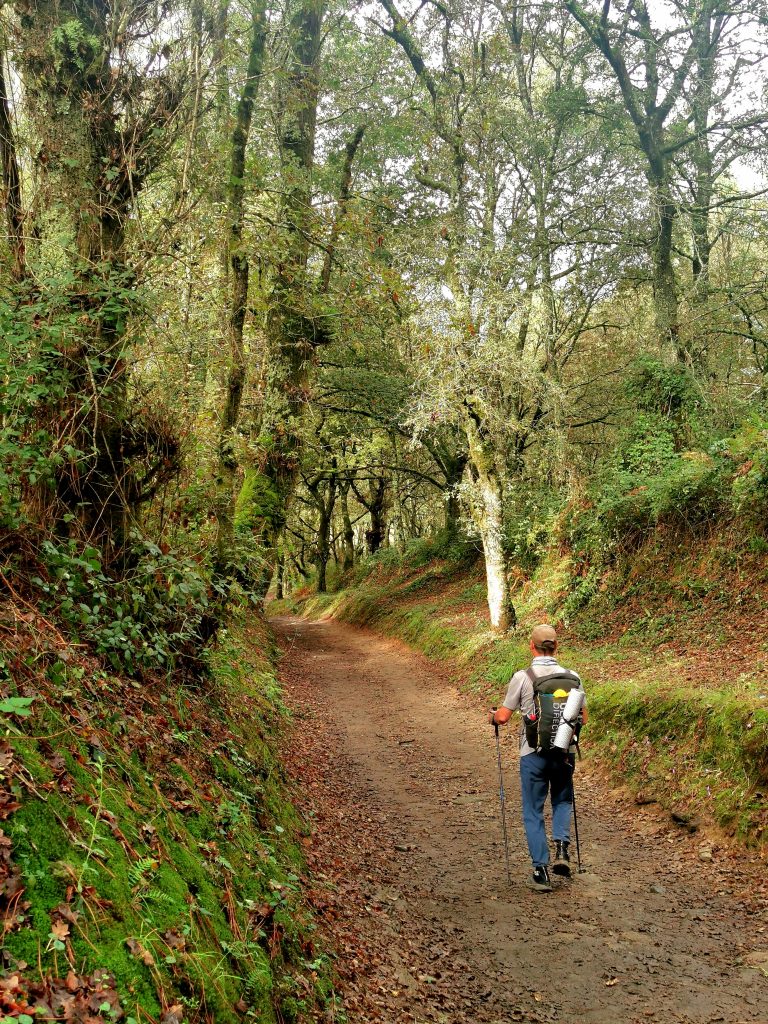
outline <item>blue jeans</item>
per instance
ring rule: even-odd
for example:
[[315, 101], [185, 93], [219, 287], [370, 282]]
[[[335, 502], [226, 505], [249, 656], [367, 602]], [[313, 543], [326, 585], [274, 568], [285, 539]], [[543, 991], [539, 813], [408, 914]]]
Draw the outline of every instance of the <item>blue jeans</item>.
[[544, 821], [544, 806], [549, 791], [552, 807], [552, 834], [554, 840], [570, 841], [570, 825], [573, 802], [573, 758], [545, 757], [533, 752], [520, 757], [520, 770], [523, 820], [529, 851], [534, 867], [549, 864], [549, 852]]

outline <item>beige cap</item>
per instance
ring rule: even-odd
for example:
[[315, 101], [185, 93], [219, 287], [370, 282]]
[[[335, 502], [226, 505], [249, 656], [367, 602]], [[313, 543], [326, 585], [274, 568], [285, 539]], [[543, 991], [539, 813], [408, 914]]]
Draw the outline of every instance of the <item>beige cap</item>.
[[555, 630], [551, 625], [545, 624], [541, 624], [534, 627], [531, 636], [531, 640], [534, 646], [540, 649], [547, 645], [556, 644], [557, 640], [557, 635]]

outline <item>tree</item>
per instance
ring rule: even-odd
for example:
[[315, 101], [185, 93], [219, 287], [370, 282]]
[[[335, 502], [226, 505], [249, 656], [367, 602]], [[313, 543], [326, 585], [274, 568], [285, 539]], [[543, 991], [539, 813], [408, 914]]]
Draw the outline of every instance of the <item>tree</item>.
[[[577, 344], [594, 326], [592, 311], [615, 270], [617, 222], [610, 203], [623, 178], [609, 184], [612, 167], [583, 121], [585, 71], [575, 57], [564, 19], [548, 8], [532, 11], [517, 4], [500, 5], [497, 17], [475, 8], [460, 12], [443, 7], [423, 23], [424, 43], [418, 42], [413, 25], [390, 0], [380, 0], [391, 21], [385, 29], [406, 56], [425, 99], [412, 116], [415, 131], [436, 137], [410, 171], [429, 204], [423, 227], [432, 233], [432, 279], [443, 298], [429, 303], [429, 316], [418, 315], [420, 333], [428, 342], [414, 418], [424, 430], [434, 419], [459, 427], [467, 455], [465, 499], [483, 544], [491, 624], [502, 632], [514, 624], [505, 542], [505, 495], [511, 481], [524, 473], [526, 452], [572, 418], [562, 410], [561, 376]], [[601, 208], [583, 202], [586, 195], [603, 197]], [[441, 54], [440, 66], [423, 56], [427, 50]]]
[[302, 449], [302, 425], [310, 383], [311, 369], [316, 348], [327, 341], [328, 328], [317, 315], [313, 299], [316, 291], [309, 266], [310, 245], [313, 229], [312, 175], [314, 167], [319, 80], [319, 65], [325, 10], [324, 0], [299, 0], [292, 9], [287, 28], [289, 52], [286, 73], [278, 85], [279, 150], [283, 177], [283, 191], [279, 202], [278, 221], [284, 225], [280, 255], [273, 272], [266, 327], [268, 348], [266, 384], [260, 432], [264, 444], [257, 477], [252, 483], [250, 524], [270, 560], [284, 525], [288, 503], [297, 479]]
[[138, 194], [166, 155], [170, 135], [186, 116], [186, 60], [177, 36], [169, 32], [166, 44], [147, 64], [139, 54], [138, 40], [157, 35], [164, 11], [156, 5], [128, 5], [118, 23], [107, 8], [70, 0], [65, 3], [17, 4], [4, 26], [23, 85], [24, 112], [35, 140], [34, 202], [23, 215], [26, 246], [21, 248], [19, 201], [6, 117], [4, 168], [10, 191], [16, 266], [14, 277], [28, 279], [30, 300], [16, 310], [36, 330], [48, 389], [35, 397], [37, 422], [51, 438], [50, 474], [33, 487], [29, 497], [40, 520], [54, 523], [59, 531], [76, 531], [101, 547], [108, 558], [122, 557], [134, 513], [179, 467], [179, 442], [172, 424], [132, 406], [128, 392], [132, 319], [138, 314], [137, 278], [125, 241]]
[[248, 300], [250, 263], [243, 239], [245, 209], [246, 157], [253, 114], [263, 63], [267, 32], [266, 12], [262, 3], [254, 3], [251, 12], [250, 40], [245, 81], [237, 104], [231, 138], [230, 171], [226, 187], [227, 203], [227, 230], [224, 263], [230, 265], [231, 277], [226, 338], [230, 361], [218, 442], [218, 470], [216, 511], [218, 523], [217, 558], [220, 573], [224, 571], [233, 556], [235, 477], [238, 466], [233, 434], [237, 428], [248, 367], [244, 341], [244, 329]]
[[[656, 341], [662, 350], [671, 350], [682, 363], [691, 364], [695, 359], [680, 324], [678, 291], [674, 263], [674, 227], [679, 208], [674, 179], [674, 161], [687, 149], [696, 168], [692, 212], [694, 243], [694, 273], [700, 295], [705, 285], [710, 246], [707, 225], [715, 177], [710, 152], [710, 137], [726, 128], [726, 136], [765, 119], [765, 114], [729, 117], [725, 106], [742, 70], [737, 44], [725, 45], [730, 32], [747, 21], [760, 22], [746, 2], [724, 6], [717, 0], [702, 0], [692, 5], [674, 4], [673, 22], [662, 28], [655, 27], [645, 0], [633, 0], [613, 13], [611, 0], [601, 3], [599, 11], [591, 11], [576, 0], [567, 0], [564, 6], [582, 28], [610, 68], [643, 158], [651, 205], [653, 274]], [[680, 109], [687, 88], [692, 102], [689, 118]], [[720, 103], [719, 117], [713, 122], [710, 116]], [[721, 66], [727, 57], [730, 66]]]

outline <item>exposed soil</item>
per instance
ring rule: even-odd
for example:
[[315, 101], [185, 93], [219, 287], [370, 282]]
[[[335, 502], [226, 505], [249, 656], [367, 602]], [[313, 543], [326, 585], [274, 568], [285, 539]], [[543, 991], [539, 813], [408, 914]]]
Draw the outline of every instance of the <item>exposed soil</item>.
[[503, 745], [512, 881], [507, 881], [499, 811], [499, 782], [493, 733], [477, 700], [461, 693], [424, 658], [397, 642], [334, 621], [272, 620], [285, 652], [280, 671], [297, 720], [287, 756], [299, 803], [316, 824], [308, 853], [316, 882], [313, 897], [338, 951], [341, 1005], [328, 1018], [358, 1024], [371, 1021], [440, 1021], [446, 1024], [583, 1021], [596, 1024], [768, 1022], [768, 888], [764, 863], [676, 825], [652, 805], [640, 807], [607, 786], [587, 757], [578, 767], [576, 791], [583, 872], [558, 883], [553, 894], [540, 894], [529, 889], [530, 867], [520, 819], [515, 728], [505, 730]]

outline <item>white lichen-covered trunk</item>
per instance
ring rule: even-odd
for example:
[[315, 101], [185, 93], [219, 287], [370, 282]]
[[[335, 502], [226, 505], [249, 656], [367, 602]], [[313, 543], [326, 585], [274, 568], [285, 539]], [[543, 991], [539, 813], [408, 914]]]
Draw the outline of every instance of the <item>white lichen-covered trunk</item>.
[[506, 557], [503, 544], [503, 527], [501, 487], [494, 477], [477, 480], [479, 490], [476, 516], [483, 547], [486, 568], [487, 596], [491, 626], [501, 632], [506, 631], [513, 625], [507, 571]]
[[464, 422], [465, 434], [468, 444], [468, 457], [466, 471], [468, 505], [482, 541], [486, 567], [487, 595], [491, 625], [496, 631], [505, 632], [516, 625], [516, 618], [510, 595], [507, 573], [507, 560], [504, 547], [503, 508], [503, 484], [493, 440], [486, 426], [482, 403], [469, 397], [465, 401], [467, 412]]

